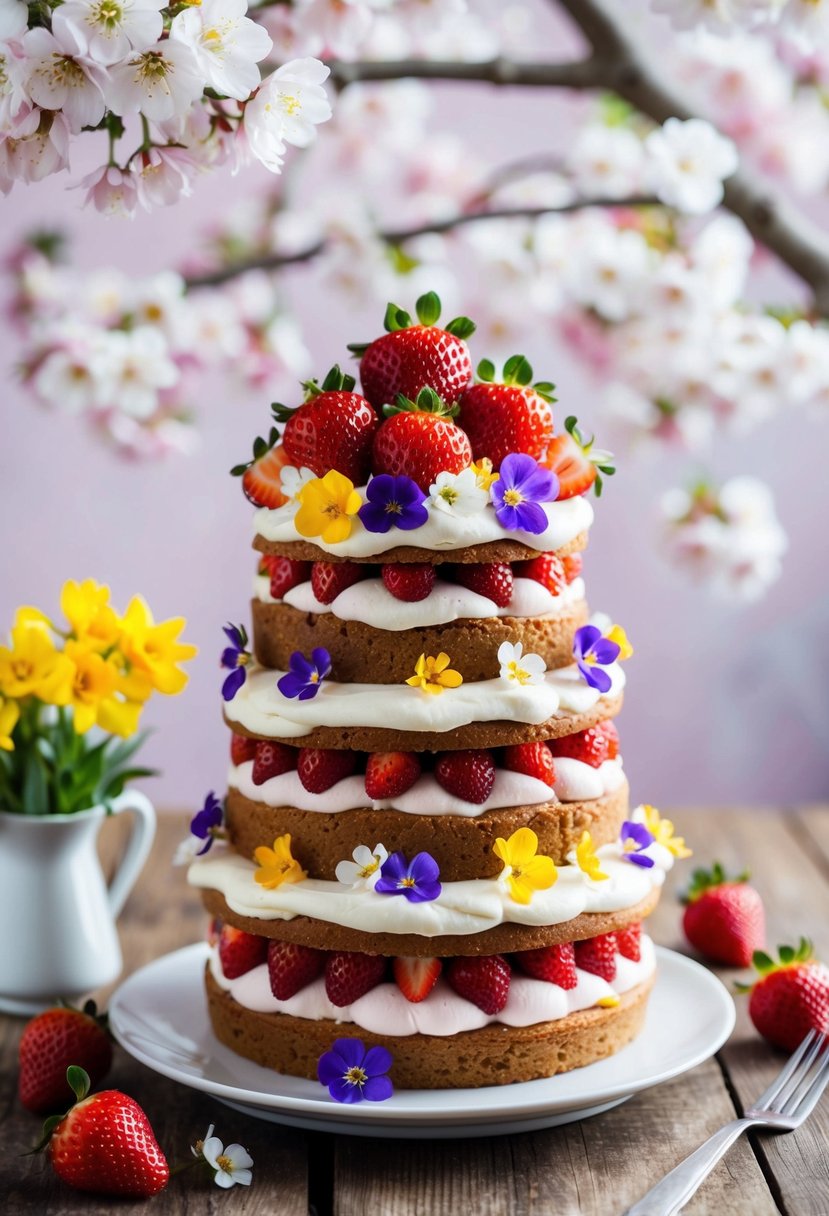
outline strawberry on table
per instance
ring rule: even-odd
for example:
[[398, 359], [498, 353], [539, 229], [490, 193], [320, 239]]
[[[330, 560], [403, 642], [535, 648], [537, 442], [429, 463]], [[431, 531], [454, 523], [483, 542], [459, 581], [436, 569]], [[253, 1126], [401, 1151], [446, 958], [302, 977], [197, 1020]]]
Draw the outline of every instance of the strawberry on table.
[[386, 563], [381, 568], [381, 576], [384, 585], [391, 595], [404, 602], [418, 602], [428, 597], [432, 590], [436, 580], [435, 567], [430, 563]]
[[269, 980], [272, 994], [279, 1000], [287, 1000], [308, 985], [322, 973], [326, 958], [326, 952], [294, 943], [273, 940], [269, 943], [267, 957]]
[[496, 771], [492, 753], [484, 749], [468, 749], [441, 754], [435, 766], [435, 777], [441, 787], [454, 796], [474, 804], [483, 804], [492, 792]]
[[503, 758], [503, 767], [507, 770], [521, 773], [535, 778], [551, 787], [555, 784], [556, 777], [554, 763], [550, 749], [546, 742], [540, 741], [509, 746], [504, 749]]
[[227, 980], [237, 979], [265, 961], [267, 953], [267, 938], [253, 935], [225, 923], [220, 929], [218, 945], [219, 957], [223, 974]]
[[560, 595], [568, 582], [563, 562], [555, 553], [544, 553], [533, 559], [517, 563], [514, 572], [520, 577], [533, 579], [541, 584], [554, 596]]
[[395, 981], [406, 999], [412, 1003], [419, 1003], [427, 997], [434, 987], [442, 971], [442, 964], [440, 959], [432, 957], [417, 958], [413, 957], [395, 957], [392, 963], [392, 969]]
[[493, 1015], [504, 1009], [508, 1000], [511, 975], [510, 964], [500, 955], [476, 957], [460, 957], [452, 959], [447, 968], [446, 977], [450, 985], [457, 994], [474, 1004], [487, 1014]]
[[254, 759], [256, 752], [257, 740], [232, 732], [230, 752], [232, 764], [237, 766]]
[[559, 481], [559, 500], [586, 493], [594, 485], [597, 498], [601, 495], [603, 484], [601, 474], [608, 476], [615, 474], [614, 457], [609, 451], [594, 448], [594, 437], [588, 438], [582, 434], [573, 415], [565, 419], [565, 433], [552, 437], [543, 463], [555, 473]]
[[333, 562], [325, 561], [318, 561], [313, 563], [311, 570], [312, 591], [316, 599], [322, 604], [331, 604], [341, 592], [362, 579], [366, 570], [357, 563], [346, 561]]
[[356, 770], [357, 756], [353, 751], [348, 750], [304, 748], [299, 751], [297, 766], [298, 776], [304, 788], [313, 793], [323, 793], [341, 780], [351, 775]]
[[286, 423], [282, 443], [293, 466], [310, 468], [319, 478], [334, 469], [358, 485], [364, 483], [368, 475], [373, 437], [379, 425], [379, 418], [367, 399], [354, 391], [355, 379], [335, 366], [328, 373], [321, 386], [314, 380], [304, 383], [305, 402], [296, 408], [274, 403], [272, 410], [275, 420]]
[[608, 758], [609, 748], [609, 740], [604, 731], [595, 726], [573, 734], [549, 741], [548, 745], [554, 757], [568, 757], [597, 768]]
[[283, 491], [281, 485], [281, 475], [284, 467], [292, 463], [284, 447], [279, 441], [279, 435], [276, 428], [272, 428], [268, 438], [256, 437], [253, 446], [253, 455], [250, 461], [236, 465], [231, 470], [231, 475], [242, 477], [242, 488], [248, 500], [256, 506], [276, 509], [289, 501], [288, 497]]
[[465, 564], [455, 565], [454, 572], [456, 582], [480, 595], [493, 601], [498, 607], [505, 608], [509, 606], [513, 595], [514, 581], [512, 568], [508, 563], [496, 562], [497, 563]]
[[350, 1005], [378, 985], [384, 978], [387, 960], [381, 956], [370, 955], [357, 952], [335, 952], [328, 955], [325, 964], [325, 986], [327, 995], [332, 1004], [341, 1007]]
[[616, 972], [616, 964], [617, 942], [615, 933], [608, 933], [574, 943], [576, 968], [595, 974], [609, 982], [614, 979]]
[[683, 928], [689, 943], [709, 961], [737, 967], [749, 966], [755, 952], [765, 946], [765, 913], [760, 895], [748, 882], [748, 872], [729, 880], [721, 864], [717, 861], [710, 871], [703, 868], [695, 870], [688, 890], [682, 898], [685, 905]]
[[263, 740], [256, 741], [254, 761], [251, 778], [254, 785], [261, 785], [271, 778], [293, 770], [297, 764], [298, 754], [296, 749], [280, 743]]
[[760, 977], [751, 985], [738, 985], [738, 990], [750, 992], [749, 1014], [757, 1031], [772, 1044], [793, 1052], [811, 1029], [829, 1034], [829, 968], [814, 958], [811, 942], [801, 937], [798, 947], [780, 946], [778, 961], [762, 951], [755, 951], [753, 962]]
[[567, 990], [575, 988], [577, 984], [575, 953], [573, 942], [516, 953], [512, 960], [527, 974], [537, 979], [547, 981]]
[[441, 309], [439, 297], [432, 291], [418, 298], [415, 308], [418, 323], [414, 323], [410, 315], [392, 303], [387, 306], [384, 324], [387, 333], [369, 344], [349, 344], [349, 350], [360, 357], [360, 379], [365, 396], [378, 410], [397, 399], [400, 394], [415, 400], [423, 387], [429, 387], [449, 402], [455, 402], [472, 377], [472, 363], [465, 340], [474, 332], [475, 326], [467, 317], [457, 317], [442, 328], [437, 325]]
[[282, 600], [286, 592], [308, 580], [311, 572], [311, 563], [280, 556], [267, 555], [262, 557], [261, 562], [264, 571], [270, 577], [270, 596], [276, 600]]
[[432, 388], [423, 387], [414, 399], [401, 394], [382, 408], [385, 418], [374, 436], [371, 471], [376, 474], [406, 475], [427, 494], [441, 472], [458, 473], [469, 467], [472, 458], [469, 440], [464, 431], [453, 421], [458, 406], [449, 406]]
[[553, 418], [552, 409], [554, 386], [548, 382], [532, 383], [532, 368], [523, 355], [514, 355], [506, 361], [501, 379], [497, 382], [495, 365], [489, 360], [482, 360], [477, 369], [478, 381], [465, 389], [461, 397], [459, 422], [469, 436], [474, 460], [488, 458], [496, 470], [509, 453], [523, 452], [537, 459], [543, 457], [553, 436]]
[[49, 1009], [33, 1018], [25, 1028], [19, 1044], [19, 1063], [18, 1092], [22, 1105], [32, 1112], [43, 1114], [65, 1107], [68, 1099], [66, 1071], [70, 1064], [77, 1064], [86, 1070], [96, 1086], [108, 1072], [112, 1061], [112, 1043], [108, 1032], [106, 1015], [98, 1015], [94, 1001], [88, 1001], [81, 1010], [64, 1007]]
[[366, 795], [372, 800], [384, 800], [403, 794], [414, 785], [420, 775], [421, 769], [420, 761], [415, 753], [407, 752], [390, 752], [386, 753], [371, 753], [367, 762], [365, 780]]

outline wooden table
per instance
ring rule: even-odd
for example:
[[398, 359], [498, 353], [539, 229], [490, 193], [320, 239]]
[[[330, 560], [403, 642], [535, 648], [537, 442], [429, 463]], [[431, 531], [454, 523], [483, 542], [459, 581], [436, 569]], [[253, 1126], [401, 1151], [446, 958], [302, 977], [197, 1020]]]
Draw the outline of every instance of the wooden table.
[[[655, 1088], [600, 1116], [556, 1129], [490, 1139], [382, 1142], [295, 1131], [237, 1114], [208, 1097], [153, 1074], [118, 1049], [109, 1083], [133, 1095], [144, 1108], [170, 1161], [181, 1161], [212, 1121], [225, 1142], [237, 1140], [248, 1147], [255, 1161], [253, 1186], [224, 1192], [191, 1172], [174, 1179], [151, 1206], [156, 1213], [213, 1212], [294, 1216], [446, 1216], [460, 1212], [472, 1216], [617, 1216], [699, 1143], [759, 1095], [779, 1069], [783, 1059], [761, 1044], [747, 1020], [744, 998], [738, 997], [738, 1028], [718, 1056], [671, 1083]], [[767, 906], [771, 944], [811, 935], [824, 959], [829, 959], [829, 807], [781, 812], [722, 809], [676, 813], [677, 823], [695, 849], [695, 864], [720, 859], [732, 871], [748, 865]], [[828, 1216], [829, 1204], [829, 1096], [802, 1128], [794, 1134], [744, 1136], [715, 1170], [685, 1211], [696, 1216]], [[0, 1019], [2, 1154], [0, 1158], [0, 1209], [7, 1216], [23, 1213], [94, 1216], [112, 1211], [112, 1201], [74, 1193], [57, 1182], [42, 1159], [20, 1157], [38, 1136], [39, 1120], [23, 1111], [16, 1099], [16, 1051], [21, 1022]], [[123, 914], [121, 929], [127, 971], [179, 946], [202, 938], [204, 919], [197, 897], [186, 888], [183, 875], [168, 866], [174, 844], [186, 831], [185, 817], [163, 817], [155, 852]], [[657, 941], [681, 949], [680, 914], [674, 893], [688, 881], [688, 863], [675, 869], [651, 926]], [[117, 1203], [118, 1211], [136, 1211], [141, 1204]], [[115, 837], [120, 827], [114, 820], [106, 829]], [[735, 972], [722, 974], [730, 986]]]

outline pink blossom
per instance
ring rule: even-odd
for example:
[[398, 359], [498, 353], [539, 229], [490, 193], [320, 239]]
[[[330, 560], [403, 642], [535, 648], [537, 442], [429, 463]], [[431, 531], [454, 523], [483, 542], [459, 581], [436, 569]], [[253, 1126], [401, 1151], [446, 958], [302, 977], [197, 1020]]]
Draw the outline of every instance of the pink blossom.
[[105, 164], [82, 179], [78, 186], [86, 189], [85, 204], [93, 206], [98, 212], [108, 215], [119, 215], [134, 216], [139, 201], [135, 175], [114, 165]]
[[137, 154], [131, 163], [140, 203], [148, 212], [155, 206], [172, 204], [192, 193], [191, 183], [199, 169], [188, 149], [172, 146], [154, 146]]

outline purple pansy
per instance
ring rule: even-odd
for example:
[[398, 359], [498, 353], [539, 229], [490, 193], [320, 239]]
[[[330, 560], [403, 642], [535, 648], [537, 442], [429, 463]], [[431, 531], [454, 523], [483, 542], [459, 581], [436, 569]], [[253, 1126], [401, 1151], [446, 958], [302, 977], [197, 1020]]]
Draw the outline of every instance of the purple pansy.
[[605, 637], [598, 627], [586, 624], [575, 631], [573, 646], [573, 654], [580, 671], [587, 684], [602, 694], [608, 693], [612, 683], [611, 677], [601, 668], [616, 661], [621, 653], [621, 648], [617, 643]]
[[387, 1074], [392, 1064], [392, 1057], [386, 1048], [377, 1045], [367, 1050], [361, 1040], [354, 1038], [341, 1038], [334, 1042], [331, 1049], [323, 1054], [318, 1060], [318, 1078], [321, 1084], [328, 1087], [329, 1095], [337, 1102], [352, 1104], [363, 1100], [384, 1101], [393, 1095], [393, 1085]]
[[428, 520], [428, 512], [424, 504], [426, 495], [412, 479], [404, 475], [396, 476], [382, 474], [371, 478], [366, 489], [366, 502], [359, 508], [358, 515], [366, 530], [373, 533], [387, 533], [393, 526], [403, 530], [411, 530], [421, 527]]
[[297, 698], [302, 701], [315, 697], [324, 679], [331, 671], [331, 660], [329, 652], [323, 648], [313, 648], [310, 661], [299, 651], [292, 652], [289, 662], [289, 671], [279, 679], [277, 686], [281, 694], [288, 698]]
[[222, 696], [225, 701], [231, 701], [245, 682], [246, 676], [246, 669], [251, 657], [248, 647], [248, 636], [244, 625], [237, 626], [229, 624], [222, 629], [231, 644], [222, 651], [220, 663], [222, 668], [230, 669], [230, 673], [226, 678], [222, 687]]
[[501, 462], [498, 479], [490, 486], [490, 494], [498, 521], [505, 529], [520, 530], [533, 534], [543, 533], [548, 528], [548, 518], [541, 504], [555, 501], [559, 492], [559, 481], [555, 473], [543, 467], [529, 454], [515, 453], [508, 456]]
[[195, 855], [200, 856], [206, 853], [211, 847], [224, 822], [224, 811], [222, 803], [212, 790], [207, 796], [203, 806], [192, 819], [190, 825], [190, 831], [192, 835], [205, 841], [204, 845]]
[[627, 819], [621, 827], [620, 838], [623, 847], [624, 859], [643, 868], [652, 868], [654, 864], [653, 859], [643, 854], [643, 850], [655, 842], [655, 836], [642, 824]]
[[439, 881], [439, 868], [433, 857], [426, 852], [420, 852], [409, 863], [402, 852], [395, 852], [388, 857], [381, 867], [380, 876], [373, 889], [380, 894], [402, 895], [411, 902], [431, 902], [440, 896], [442, 887]]

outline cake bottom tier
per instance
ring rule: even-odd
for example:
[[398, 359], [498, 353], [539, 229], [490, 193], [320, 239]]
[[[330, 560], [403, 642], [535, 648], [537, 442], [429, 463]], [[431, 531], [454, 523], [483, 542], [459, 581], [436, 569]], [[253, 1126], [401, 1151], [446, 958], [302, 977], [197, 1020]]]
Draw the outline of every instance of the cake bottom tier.
[[216, 1037], [235, 1053], [280, 1073], [317, 1080], [317, 1062], [337, 1038], [356, 1032], [367, 1046], [383, 1045], [394, 1057], [390, 1075], [396, 1087], [403, 1089], [438, 1089], [473, 1088], [522, 1082], [551, 1076], [585, 1066], [616, 1053], [642, 1031], [653, 975], [621, 995], [617, 1006], [583, 1009], [559, 1019], [524, 1027], [493, 1025], [444, 1037], [422, 1035], [392, 1036], [372, 1033], [328, 1019], [312, 1020], [279, 1013], [264, 1013], [245, 1008], [219, 986], [208, 967], [205, 974], [209, 1015]]

